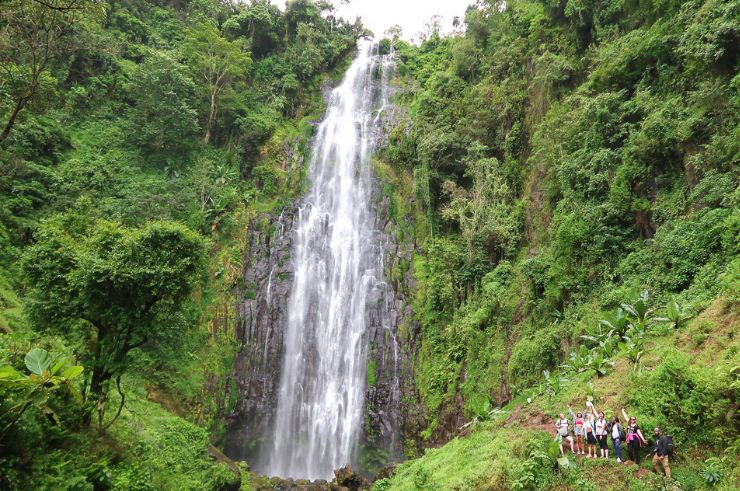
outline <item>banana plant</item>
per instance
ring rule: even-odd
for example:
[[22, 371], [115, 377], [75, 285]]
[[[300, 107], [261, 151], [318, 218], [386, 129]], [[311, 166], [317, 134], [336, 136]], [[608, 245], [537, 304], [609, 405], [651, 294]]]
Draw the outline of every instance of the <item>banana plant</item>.
[[632, 362], [634, 370], [637, 370], [644, 352], [642, 338], [638, 337], [632, 338], [628, 336], [625, 336], [625, 341], [620, 344], [620, 351]]
[[666, 312], [665, 317], [657, 317], [655, 321], [670, 323], [674, 329], [678, 329], [681, 323], [689, 317], [684, 314], [679, 304], [674, 300], [672, 300], [666, 304]]
[[621, 337], [624, 336], [630, 325], [628, 316], [626, 312], [623, 308], [619, 307], [612, 313], [607, 313], [604, 319], [599, 320], [600, 325], [612, 331]]
[[607, 357], [611, 356], [619, 339], [615, 334], [613, 329], [605, 332], [602, 324], [598, 324], [597, 328], [591, 330], [588, 334], [580, 336], [580, 338], [589, 344], [591, 348]]
[[590, 359], [588, 369], [593, 370], [597, 377], [599, 378], [607, 374], [609, 368], [614, 367], [614, 362], [612, 361], [601, 353], [595, 353]]
[[476, 407], [475, 410], [478, 421], [486, 421], [489, 417], [489, 413], [491, 410], [491, 404], [490, 400], [486, 397], [481, 404]]
[[550, 399], [560, 393], [563, 384], [568, 381], [567, 379], [557, 374], [552, 374], [547, 370], [543, 370], [542, 374], [545, 380], [545, 389]]
[[655, 320], [652, 315], [654, 310], [648, 306], [649, 295], [647, 290], [643, 290], [638, 299], [631, 304], [625, 303], [621, 304], [621, 308], [626, 312], [629, 318], [629, 324], [637, 329], [646, 330], [651, 322]]
[[84, 372], [84, 367], [70, 364], [64, 356], [51, 354], [45, 350], [38, 348], [34, 348], [27, 353], [24, 359], [25, 365], [29, 373], [25, 374], [18, 371], [10, 365], [0, 366], [0, 386], [18, 394], [18, 401], [10, 408], [11, 420], [2, 430], [0, 434], [0, 441], [6, 433], [22, 416], [29, 407], [36, 406], [59, 425], [59, 419], [48, 403], [51, 394], [63, 387], [67, 387], [71, 381], [80, 376]]
[[562, 365], [563, 368], [578, 373], [586, 371], [590, 363], [591, 354], [585, 345], [580, 345], [579, 349], [571, 352], [567, 363]]

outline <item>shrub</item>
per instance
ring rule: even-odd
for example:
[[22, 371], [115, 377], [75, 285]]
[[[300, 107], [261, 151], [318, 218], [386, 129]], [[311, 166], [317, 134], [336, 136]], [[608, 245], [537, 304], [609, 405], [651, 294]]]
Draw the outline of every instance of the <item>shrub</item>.
[[517, 387], [522, 388], [530, 386], [539, 381], [543, 371], [548, 370], [556, 365], [560, 351], [560, 341], [558, 332], [549, 328], [536, 332], [533, 336], [520, 339], [512, 350], [509, 366], [509, 372], [510, 382]]
[[[714, 442], [717, 436], [710, 433], [713, 421], [720, 413], [725, 413], [730, 404], [718, 389], [725, 382], [725, 377], [719, 377], [711, 370], [690, 365], [689, 356], [674, 352], [665, 355], [659, 365], [651, 371], [645, 371], [633, 378], [628, 402], [637, 408], [640, 414], [648, 416], [667, 433], [672, 435], [679, 446], [689, 441], [704, 442]], [[717, 428], [721, 433], [725, 429]]]

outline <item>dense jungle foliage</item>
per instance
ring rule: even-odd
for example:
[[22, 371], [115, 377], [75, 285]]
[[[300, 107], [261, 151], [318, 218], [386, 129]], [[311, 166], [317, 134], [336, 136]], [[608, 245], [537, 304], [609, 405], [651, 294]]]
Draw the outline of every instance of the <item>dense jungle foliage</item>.
[[[402, 242], [413, 244], [414, 256], [389, 273], [400, 291], [412, 298], [415, 322], [400, 325], [404, 349], [413, 349], [417, 398], [403, 403], [423, 408], [421, 423], [405, 436], [408, 460], [374, 489], [737, 489], [740, 452], [740, 344], [738, 340], [740, 116], [740, 5], [735, 1], [482, 0], [470, 7], [455, 33], [443, 38], [433, 21], [420, 46], [407, 44], [393, 30], [380, 48], [395, 52], [398, 69], [397, 122], [375, 164]], [[302, 157], [322, 108], [321, 82], [340, 76], [365, 28], [338, 18], [327, 1], [289, 0], [284, 12], [265, 0], [0, 0], [0, 489], [225, 489], [241, 474], [242, 490], [261, 485], [210, 445], [224, 432], [220, 415], [233, 404], [223, 386], [236, 350], [227, 309], [246, 254], [245, 228], [259, 212], [280, 209], [304, 190]], [[549, 421], [568, 406], [582, 407], [587, 397], [610, 415], [625, 407], [646, 428], [661, 424], [677, 441], [672, 482], [613, 461], [558, 460]]]
[[[395, 479], [376, 483], [376, 489], [571, 489], [654, 489], [666, 483], [633, 481], [628, 472], [607, 466], [594, 474], [592, 464], [569, 473], [549, 472], [548, 439], [510, 428], [521, 412], [554, 418], [570, 404], [581, 408], [588, 395], [610, 416], [625, 407], [649, 429], [658, 424], [672, 434], [680, 450], [674, 463], [676, 483], [686, 490], [710, 485], [715, 474], [726, 489], [735, 489], [740, 479], [735, 465], [740, 457], [738, 304], [740, 224], [738, 177], [740, 157], [739, 3], [722, 1], [537, 1], [478, 2], [466, 12], [464, 34], [442, 38], [432, 29], [419, 48], [392, 37], [382, 43], [398, 57], [402, 115], [376, 165], [399, 225], [399, 237], [418, 246], [411, 268], [417, 286], [410, 291], [421, 330], [415, 381], [427, 418], [420, 432], [426, 443], [445, 443], [465, 421], [488, 421], [485, 430], [404, 465]], [[508, 403], [500, 414], [491, 409]]]
[[[256, 211], [272, 209], [302, 189], [302, 167], [297, 160], [323, 107], [318, 88], [331, 71], [341, 74], [365, 28], [336, 18], [329, 3], [291, 0], [282, 11], [269, 2], [48, 0], [0, 1], [0, 322], [0, 489], [210, 489], [235, 481], [234, 471], [212, 461], [208, 444], [221, 430], [218, 415], [226, 405], [222, 384], [236, 348], [226, 322], [219, 318], [241, 271], [245, 249], [244, 228]], [[283, 148], [295, 148], [295, 158], [287, 159]]]

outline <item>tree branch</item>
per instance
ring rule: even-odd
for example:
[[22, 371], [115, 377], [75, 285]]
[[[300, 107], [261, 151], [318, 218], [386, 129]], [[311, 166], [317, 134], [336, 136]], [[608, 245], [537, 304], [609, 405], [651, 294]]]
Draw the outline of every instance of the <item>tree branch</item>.
[[120, 415], [124, 406], [125, 402], [125, 395], [122, 391], [120, 383], [121, 379], [121, 375], [119, 374], [116, 379], [116, 387], [118, 392], [120, 396], [120, 403], [117, 411], [114, 417], [102, 428], [101, 432], [103, 432], [109, 428], [116, 420]]

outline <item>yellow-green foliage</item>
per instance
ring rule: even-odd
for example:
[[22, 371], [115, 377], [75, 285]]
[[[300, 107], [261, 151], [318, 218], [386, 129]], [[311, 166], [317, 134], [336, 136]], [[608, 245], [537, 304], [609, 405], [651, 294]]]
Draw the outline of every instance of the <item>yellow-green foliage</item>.
[[0, 332], [7, 332], [11, 331], [20, 323], [24, 322], [22, 311], [22, 305], [21, 301], [18, 297], [16, 292], [9, 283], [7, 274], [0, 270]]
[[521, 441], [529, 436], [515, 431], [492, 431], [488, 429], [481, 429], [464, 438], [456, 438], [440, 449], [428, 449], [423, 457], [400, 465], [393, 478], [375, 483], [374, 491], [388, 490], [415, 491], [419, 489], [464, 490], [505, 489], [510, 467], [513, 461], [512, 446], [521, 445]]

